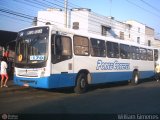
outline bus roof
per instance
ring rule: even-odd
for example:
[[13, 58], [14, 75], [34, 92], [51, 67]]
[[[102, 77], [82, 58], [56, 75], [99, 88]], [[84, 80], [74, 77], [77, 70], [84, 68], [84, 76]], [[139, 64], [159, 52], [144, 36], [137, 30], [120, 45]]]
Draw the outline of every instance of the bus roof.
[[139, 44], [135, 42], [127, 40], [124, 40], [117, 38], [107, 36], [103, 36], [96, 34], [91, 33], [81, 30], [75, 30], [70, 28], [60, 27], [59, 27], [55, 25], [46, 25], [42, 26], [34, 26], [23, 29], [24, 30], [26, 30], [32, 28], [42, 27], [46, 27], [48, 26], [51, 30], [52, 31], [58, 32], [56, 31], [61, 31], [62, 35], [64, 33], [65, 35], [69, 34], [76, 35], [84, 36], [90, 38], [102, 39], [103, 40], [115, 42], [128, 45], [147, 48], [150, 49], [156, 49], [155, 47], [143, 45], [141, 44]]

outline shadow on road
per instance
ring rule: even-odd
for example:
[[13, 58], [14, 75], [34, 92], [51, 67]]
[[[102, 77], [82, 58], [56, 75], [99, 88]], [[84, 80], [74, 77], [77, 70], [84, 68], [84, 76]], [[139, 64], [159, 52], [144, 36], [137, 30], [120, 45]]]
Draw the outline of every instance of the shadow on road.
[[[26, 91], [31, 89], [35, 90], [39, 90], [55, 93], [55, 92], [57, 93], [70, 94], [74, 93], [74, 87], [70, 87], [58, 88], [50, 89], [34, 88], [22, 86], [18, 86], [18, 87], [15, 85], [14, 85], [12, 80], [11, 80], [8, 82], [9, 88], [6, 89], [6, 91]], [[120, 87], [124, 86], [131, 85], [128, 81], [121, 81], [119, 82], [114, 82], [99, 84], [89, 85], [87, 89], [87, 92], [91, 92], [96, 90], [99, 89], [112, 88], [116, 87]], [[147, 79], [141, 79], [139, 82], [139, 84], [142, 84], [146, 82], [150, 82], [156, 80], [153, 78], [149, 78]]]

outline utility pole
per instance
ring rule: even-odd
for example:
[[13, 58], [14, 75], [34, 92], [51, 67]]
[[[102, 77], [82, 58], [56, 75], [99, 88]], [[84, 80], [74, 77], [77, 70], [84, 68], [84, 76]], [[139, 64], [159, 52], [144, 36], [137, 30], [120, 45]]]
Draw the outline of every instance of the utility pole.
[[112, 17], [112, 0], [110, 0], [110, 17]]
[[67, 12], [68, 0], [64, 0], [64, 27], [68, 28], [67, 27]]

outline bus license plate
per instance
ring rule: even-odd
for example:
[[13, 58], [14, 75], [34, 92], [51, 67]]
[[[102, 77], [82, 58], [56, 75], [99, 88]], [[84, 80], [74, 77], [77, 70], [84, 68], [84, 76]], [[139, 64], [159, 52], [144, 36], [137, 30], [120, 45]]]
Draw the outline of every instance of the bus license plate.
[[29, 87], [29, 84], [26, 83], [22, 86]]

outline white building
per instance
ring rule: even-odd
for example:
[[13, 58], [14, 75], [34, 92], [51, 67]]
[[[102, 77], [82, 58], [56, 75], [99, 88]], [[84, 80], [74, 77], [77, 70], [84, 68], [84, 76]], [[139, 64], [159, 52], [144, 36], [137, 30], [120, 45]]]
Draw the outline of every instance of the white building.
[[145, 25], [136, 21], [130, 20], [131, 21], [126, 21], [126, 23], [131, 25], [131, 30], [130, 34], [131, 40], [132, 40], [137, 43], [141, 44], [145, 44], [146, 43], [145, 40]]
[[150, 27], [146, 26], [145, 27], [145, 41], [146, 43], [145, 44], [149, 46], [155, 46], [156, 45], [155, 42], [154, 33], [155, 35], [154, 29]]
[[[110, 36], [115, 38], [119, 38], [123, 40], [130, 40], [130, 35], [129, 37], [130, 29], [130, 25], [129, 25], [125, 23], [114, 20], [114, 18], [112, 17], [107, 17], [100, 15], [97, 14], [93, 12], [92, 13], [90, 9], [86, 9], [80, 8], [82, 9], [72, 9], [71, 12], [71, 28], [76, 29], [77, 29], [89, 32], [96, 34], [102, 35], [105, 36]], [[78, 28], [77, 26], [78, 24]]]
[[[107, 17], [100, 15], [97, 14], [93, 12], [92, 13], [90, 9], [82, 8], [75, 8], [77, 9], [72, 9], [71, 11], [67, 13], [67, 27], [75, 29], [93, 33], [105, 36], [110, 36], [124, 40], [130, 40], [130, 25], [126, 24], [122, 22], [117, 21], [112, 17]], [[61, 10], [57, 9], [49, 9], [46, 11], [40, 11], [39, 10], [37, 19], [38, 19], [37, 25], [53, 24], [60, 26], [64, 26], [65, 24], [65, 12]]]
[[45, 11], [39, 11], [38, 13], [37, 20], [38, 18], [37, 25], [53, 24], [55, 25], [64, 27], [66, 23], [66, 18], [67, 20], [67, 27], [70, 28], [77, 30], [80, 30], [97, 34], [105, 36], [110, 36], [115, 38], [119, 38], [123, 40], [127, 40], [136, 42], [137, 43], [152, 46], [153, 46], [158, 43], [157, 42], [157, 40], [155, 44], [154, 35], [154, 29], [147, 26], [146, 25], [133, 20], [130, 20], [124, 23], [116, 20], [112, 17], [108, 17], [100, 15], [97, 14], [91, 11], [91, 9], [81, 8], [74, 8], [76, 9], [71, 9], [71, 11], [69, 12], [67, 12], [67, 18], [65, 12], [60, 9], [48, 9]]
[[37, 24], [38, 26], [48, 24], [54, 24], [55, 25], [64, 27], [65, 23], [65, 12], [60, 9], [48, 9], [45, 11], [38, 11], [37, 22]]

